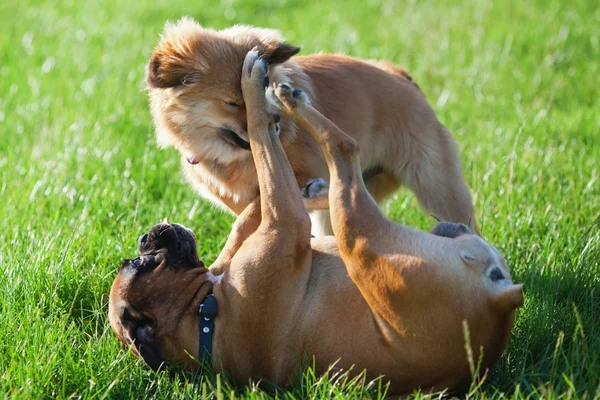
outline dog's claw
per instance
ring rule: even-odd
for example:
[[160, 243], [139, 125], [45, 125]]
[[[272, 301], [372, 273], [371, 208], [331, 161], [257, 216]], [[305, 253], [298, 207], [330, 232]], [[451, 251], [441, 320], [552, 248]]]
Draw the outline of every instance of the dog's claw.
[[246, 68], [247, 68], [248, 75], [250, 78], [255, 63], [258, 59], [258, 51], [254, 50], [250, 50], [252, 51], [248, 52], [245, 59], [247, 64]]
[[272, 86], [267, 88], [266, 93], [266, 97], [270, 104], [279, 109], [285, 109], [284, 105], [278, 98], [275, 94], [275, 90], [278, 86], [279, 85], [275, 82]]
[[280, 84], [275, 83], [267, 89], [267, 97], [272, 104], [280, 109], [286, 109], [290, 110], [303, 103], [310, 106], [311, 102], [305, 92], [299, 89], [296, 89], [284, 83]]

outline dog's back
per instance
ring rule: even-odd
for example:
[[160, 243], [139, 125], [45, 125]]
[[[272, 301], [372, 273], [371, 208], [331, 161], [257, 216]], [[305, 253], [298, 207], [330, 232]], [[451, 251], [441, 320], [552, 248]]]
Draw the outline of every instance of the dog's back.
[[[246, 53], [256, 46], [270, 66], [269, 77], [271, 81], [290, 82], [294, 87], [304, 90], [317, 109], [360, 144], [362, 170], [378, 173], [367, 173], [365, 182], [374, 199], [380, 204], [403, 183], [413, 190], [422, 206], [441, 220], [466, 223], [476, 232], [471, 196], [462, 176], [457, 147], [450, 134], [437, 119], [422, 93], [405, 70], [385, 61], [365, 61], [342, 55], [317, 54], [303, 57], [292, 57], [300, 49], [283, 42], [279, 33], [273, 30], [244, 26], [218, 31], [203, 28], [187, 18], [176, 24], [167, 26], [166, 32], [150, 60], [147, 79], [153, 116], [157, 126], [157, 137], [164, 146], [174, 146], [181, 152], [187, 177], [201, 194], [208, 199], [225, 205], [239, 215], [258, 193], [247, 137], [246, 114], [240, 90], [241, 63]], [[315, 178], [328, 178], [328, 173], [322, 153], [310, 135], [295, 129], [292, 121], [282, 117], [280, 138], [301, 188]], [[314, 233], [331, 234], [331, 229], [318, 221], [328, 221], [327, 215], [313, 219]]]

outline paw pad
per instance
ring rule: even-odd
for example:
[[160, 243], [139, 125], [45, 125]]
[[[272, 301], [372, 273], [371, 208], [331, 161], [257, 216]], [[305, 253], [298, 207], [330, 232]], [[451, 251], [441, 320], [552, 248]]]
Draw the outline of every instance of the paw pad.
[[[252, 50], [248, 52], [245, 58], [246, 69], [249, 77], [251, 77], [255, 67], [261, 70], [256, 72], [266, 75], [268, 74], [269, 67], [265, 60], [261, 57], [256, 49], [252, 49]], [[266, 88], [269, 84], [269, 80], [267, 75], [263, 80], [263, 84], [264, 84]]]

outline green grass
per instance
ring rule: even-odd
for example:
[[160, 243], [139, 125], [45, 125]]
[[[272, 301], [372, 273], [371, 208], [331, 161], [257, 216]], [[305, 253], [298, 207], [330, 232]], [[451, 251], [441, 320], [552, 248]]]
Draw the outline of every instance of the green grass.
[[[234, 218], [217, 211], [200, 199], [181, 179], [176, 152], [156, 149], [144, 88], [144, 67], [166, 20], [189, 14], [208, 26], [225, 27], [238, 22], [278, 28], [306, 54], [320, 50], [344, 52], [362, 58], [386, 58], [407, 67], [461, 147], [465, 176], [474, 193], [482, 234], [505, 254], [516, 281], [525, 283], [525, 304], [517, 313], [512, 338], [502, 360], [480, 388], [474, 385], [471, 397], [600, 398], [600, 108], [598, 77], [600, 73], [600, 5], [594, 0], [416, 1], [351, 0], [335, 3], [282, 0], [260, 3], [256, 0], [123, 2], [113, 0], [40, 2], [9, 0], [0, 3], [0, 396], [20, 398], [67, 397], [142, 397], [165, 398], [214, 396], [267, 397], [256, 386], [233, 390], [226, 381], [179, 374], [154, 374], [122, 349], [107, 323], [107, 295], [121, 258], [134, 255], [137, 236], [165, 216], [191, 227], [199, 236], [199, 252], [208, 263], [216, 258]], [[309, 371], [279, 396], [310, 398], [383, 396], [382, 384], [348, 380], [332, 374], [320, 378]], [[402, 190], [385, 210], [395, 220], [429, 230], [434, 220], [420, 212], [412, 194]]]

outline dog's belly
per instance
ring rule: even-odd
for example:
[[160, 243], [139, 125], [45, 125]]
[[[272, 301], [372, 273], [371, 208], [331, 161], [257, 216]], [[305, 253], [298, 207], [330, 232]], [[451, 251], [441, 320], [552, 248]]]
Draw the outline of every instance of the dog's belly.
[[[229, 297], [220, 307], [215, 344], [218, 366], [231, 373], [237, 382], [246, 382], [252, 378], [261, 377], [282, 386], [287, 385], [301, 366], [312, 365], [313, 356], [319, 372], [324, 372], [332, 364], [336, 370], [347, 370], [354, 366], [353, 375], [367, 368], [369, 380], [384, 375], [391, 380], [394, 392], [401, 392], [420, 384], [427, 388], [433, 382], [439, 383], [445, 368], [434, 364], [439, 360], [437, 352], [428, 352], [419, 345], [420, 337], [406, 340], [395, 332], [386, 332], [386, 340], [368, 305], [356, 286], [351, 280], [338, 252], [334, 237], [312, 239], [313, 255], [312, 269], [307, 281], [299, 280], [293, 290], [281, 290], [287, 285], [283, 281], [279, 287], [246, 288], [244, 296]], [[254, 312], [243, 312], [239, 310], [251, 310]]]
[[[425, 323], [432, 311], [445, 301], [441, 298], [429, 304], [423, 304], [416, 314], [425, 316], [414, 320], [415, 311], [413, 301], [395, 305], [394, 314], [399, 320], [400, 331], [396, 331], [382, 319], [374, 314], [354, 282], [350, 279], [346, 267], [341, 259], [334, 237], [312, 238], [313, 264], [307, 291], [301, 306], [300, 318], [297, 325], [296, 348], [302, 348], [302, 355], [312, 361], [313, 355], [318, 370], [323, 372], [333, 364], [335, 369], [346, 371], [352, 368], [355, 375], [366, 369], [368, 381], [383, 375], [391, 382], [391, 393], [404, 393], [417, 386], [428, 388], [434, 387], [440, 390], [459, 387], [464, 383], [468, 384], [469, 372], [467, 364], [462, 356], [464, 349], [462, 340], [447, 341], [448, 332], [443, 327]], [[382, 301], [386, 302], [390, 293], [381, 291]], [[411, 288], [415, 296], [419, 288]], [[421, 272], [430, 275], [431, 269]], [[461, 378], [468, 379], [462, 383]]]
[[[277, 384], [285, 386], [298, 370], [298, 366], [309, 366], [314, 358], [321, 372], [336, 362], [336, 368], [348, 369], [353, 365], [357, 365], [357, 373], [364, 368], [372, 369], [373, 378], [385, 372], [389, 375], [395, 362], [390, 356], [387, 348], [377, 339], [378, 333], [367, 304], [350, 278], [340, 257], [333, 237], [313, 239], [312, 268], [305, 280], [299, 278], [291, 290], [284, 280], [277, 287], [244, 288], [246, 290], [216, 289], [216, 293], [227, 290], [230, 294], [220, 307], [215, 344], [218, 354], [219, 364], [239, 382], [246, 382], [249, 378], [263, 377]], [[227, 281], [220, 284], [228, 285]]]

